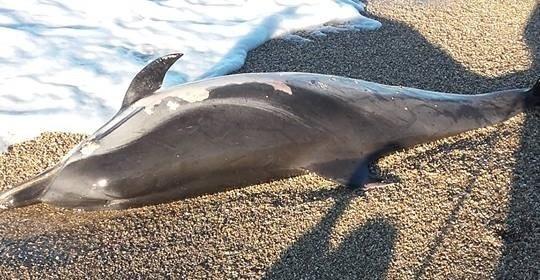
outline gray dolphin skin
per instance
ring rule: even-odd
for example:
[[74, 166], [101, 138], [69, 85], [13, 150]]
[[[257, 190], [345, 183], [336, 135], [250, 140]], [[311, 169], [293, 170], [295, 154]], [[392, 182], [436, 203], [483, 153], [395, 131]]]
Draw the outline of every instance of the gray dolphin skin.
[[349, 78], [309, 73], [258, 73], [233, 75], [197, 81], [166, 89], [160, 89], [165, 73], [182, 54], [170, 54], [152, 62], [136, 75], [127, 92], [119, 112], [105, 125], [71, 151], [60, 163], [32, 179], [0, 195], [0, 207], [7, 209], [42, 202], [61, 207], [93, 210], [126, 208], [163, 203], [291, 176], [311, 171], [336, 182], [354, 187], [361, 187], [369, 181], [368, 164], [383, 155], [396, 150], [501, 122], [528, 108], [540, 106], [540, 80], [531, 89], [515, 89], [476, 95], [462, 95], [383, 85]]

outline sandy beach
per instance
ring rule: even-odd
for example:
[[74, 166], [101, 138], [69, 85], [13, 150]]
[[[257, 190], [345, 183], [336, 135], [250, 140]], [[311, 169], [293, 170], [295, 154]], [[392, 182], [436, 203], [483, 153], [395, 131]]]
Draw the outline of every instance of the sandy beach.
[[[498, 125], [465, 133], [391, 154], [378, 161], [373, 169], [383, 177], [399, 180], [395, 185], [366, 192], [354, 191], [311, 174], [168, 204], [121, 211], [86, 212], [60, 209], [41, 204], [0, 213], [0, 279], [70, 279], [87, 278], [110, 279], [460, 279], [539, 279], [540, 272], [540, 110], [526, 112]], [[476, 1], [370, 0], [367, 8], [369, 16], [383, 23], [379, 30], [331, 33], [324, 37], [308, 37], [312, 43], [298, 43], [277, 39], [268, 42], [251, 52], [241, 72], [301, 71], [339, 75], [387, 84], [448, 92], [471, 94], [528, 86], [540, 75], [540, 7], [535, 0], [507, 1]], [[36, 139], [10, 147], [7, 153], [0, 154], [0, 190], [4, 190], [36, 174], [55, 163], [85, 136], [65, 133], [45, 133]]]

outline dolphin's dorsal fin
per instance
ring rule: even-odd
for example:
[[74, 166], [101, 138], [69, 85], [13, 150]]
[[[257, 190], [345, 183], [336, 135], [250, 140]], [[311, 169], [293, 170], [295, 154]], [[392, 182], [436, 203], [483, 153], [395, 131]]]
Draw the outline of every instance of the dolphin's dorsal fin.
[[161, 86], [166, 73], [168, 70], [183, 54], [179, 53], [173, 53], [161, 57], [153, 61], [143, 68], [133, 79], [126, 93], [122, 105], [122, 109], [132, 104], [138, 100], [151, 94], [158, 90]]

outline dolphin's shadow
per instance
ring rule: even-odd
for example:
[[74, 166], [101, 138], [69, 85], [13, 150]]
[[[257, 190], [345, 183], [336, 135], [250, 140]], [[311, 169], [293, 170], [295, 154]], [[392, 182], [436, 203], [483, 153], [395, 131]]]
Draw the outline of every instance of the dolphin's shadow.
[[[350, 32], [335, 34], [329, 34], [325, 37], [310, 37], [315, 41], [321, 41], [322, 45], [333, 46], [322, 52], [316, 49], [319, 44], [298, 44], [291, 47], [291, 43], [284, 40], [273, 40], [259, 47], [259, 51], [251, 53], [244, 67], [237, 72], [268, 72], [291, 71], [322, 73], [352, 77], [387, 84], [400, 85], [447, 92], [464, 93], [480, 93], [516, 87], [529, 87], [540, 73], [540, 25], [539, 6], [537, 5], [528, 21], [524, 36], [530, 50], [534, 57], [531, 69], [493, 78], [481, 76], [468, 70], [444, 51], [428, 42], [420, 33], [405, 24], [372, 15], [370, 17], [382, 22], [382, 28], [372, 32]], [[540, 247], [540, 197], [537, 190], [540, 183], [539, 163], [530, 161], [540, 155], [539, 135], [530, 133], [522, 135], [520, 151], [516, 154], [518, 161], [514, 169], [511, 197], [506, 223], [508, 231], [500, 233], [504, 244], [503, 252], [496, 272], [498, 277], [521, 276], [539, 274]], [[314, 262], [323, 266], [322, 271], [330, 271], [336, 268], [329, 262], [325, 263], [327, 256], [313, 249], [311, 244], [325, 244], [328, 235], [320, 234], [329, 228], [327, 223], [336, 220], [330, 212], [323, 221], [282, 254], [282, 259], [266, 272], [268, 278], [280, 277], [291, 279], [304, 278], [302, 266]], [[456, 204], [430, 246], [428, 253], [421, 261], [421, 265], [415, 269], [416, 278], [424, 277], [425, 270], [433, 260], [433, 254], [442, 243], [471, 189], [467, 189]], [[540, 131], [540, 119], [537, 112], [527, 112], [523, 131]], [[304, 264], [298, 263], [298, 259], [290, 260], [290, 256], [300, 256], [304, 254], [315, 254], [302, 257]], [[387, 230], [391, 235], [383, 238], [384, 242], [393, 242], [394, 230]], [[461, 141], [445, 148], [458, 149], [467, 142]], [[362, 229], [357, 230], [356, 234], [363, 237], [362, 231], [371, 227], [367, 225]], [[344, 56], [350, 58], [347, 67], [342, 66]], [[403, 56], [410, 53], [410, 49], [415, 49], [418, 55]], [[338, 216], [342, 211], [338, 205], [333, 214]], [[339, 40], [339, 36], [347, 36], [355, 39]], [[288, 45], [286, 54], [280, 53], [284, 45]], [[334, 257], [344, 256], [339, 252], [333, 252]], [[392, 248], [392, 244], [381, 244], [386, 248]], [[345, 263], [350, 259], [344, 258], [340, 262]], [[383, 258], [383, 267], [387, 260]], [[442, 151], [430, 151], [436, 153]]]

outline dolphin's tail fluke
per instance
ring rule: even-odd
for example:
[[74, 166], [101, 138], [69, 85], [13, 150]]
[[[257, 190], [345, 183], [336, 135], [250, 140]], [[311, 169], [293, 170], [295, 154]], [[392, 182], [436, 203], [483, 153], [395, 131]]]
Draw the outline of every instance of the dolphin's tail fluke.
[[40, 198], [54, 177], [53, 175], [56, 173], [56, 168], [52, 168], [47, 170], [39, 175], [19, 185], [0, 194], [0, 212], [4, 211], [7, 209], [21, 207], [34, 204], [40, 202]]
[[540, 77], [533, 86], [528, 92], [530, 95], [530, 100], [527, 102], [530, 103], [531, 107], [540, 107]]

